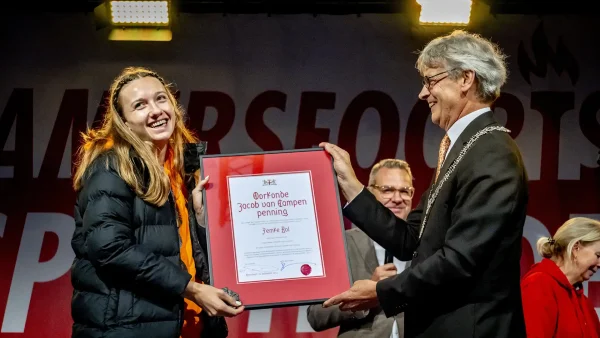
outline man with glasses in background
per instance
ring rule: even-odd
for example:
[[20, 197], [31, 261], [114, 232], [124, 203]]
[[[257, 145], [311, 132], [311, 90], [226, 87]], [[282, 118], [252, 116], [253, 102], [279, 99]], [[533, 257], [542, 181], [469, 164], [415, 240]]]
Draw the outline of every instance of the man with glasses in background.
[[[312, 305], [307, 310], [309, 323], [315, 331], [321, 331], [340, 326], [338, 337], [345, 338], [376, 338], [404, 338], [404, 318], [403, 314], [387, 318], [380, 307], [376, 307], [360, 312], [345, 312], [336, 307], [324, 308], [320, 305]], [[412, 172], [407, 162], [397, 159], [384, 159], [372, 167], [367, 188], [383, 206], [391, 210], [396, 217], [406, 219], [411, 209], [414, 192]], [[346, 231], [348, 254], [353, 280], [367, 279], [378, 281], [397, 274], [404, 270], [409, 262], [400, 260], [367, 236], [363, 231], [355, 226]]]

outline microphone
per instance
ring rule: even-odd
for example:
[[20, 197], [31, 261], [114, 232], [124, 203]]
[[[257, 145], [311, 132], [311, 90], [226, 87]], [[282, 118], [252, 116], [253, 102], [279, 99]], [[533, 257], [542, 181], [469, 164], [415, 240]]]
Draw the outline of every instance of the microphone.
[[387, 249], [385, 252], [384, 264], [392, 263], [393, 261], [393, 256]]

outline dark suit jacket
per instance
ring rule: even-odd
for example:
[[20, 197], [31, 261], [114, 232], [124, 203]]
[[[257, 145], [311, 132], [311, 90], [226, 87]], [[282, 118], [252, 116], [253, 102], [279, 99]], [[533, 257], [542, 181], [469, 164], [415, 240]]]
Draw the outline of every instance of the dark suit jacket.
[[[365, 318], [359, 319], [354, 316], [353, 312], [347, 311], [341, 311], [338, 306], [323, 308], [321, 304], [309, 306], [307, 310], [307, 318], [312, 328], [316, 331], [321, 331], [340, 326], [338, 337], [343, 338], [389, 338], [392, 331], [392, 327], [395, 318], [397, 323], [399, 332], [399, 337], [403, 338], [403, 313], [391, 318], [386, 316], [380, 307], [370, 309], [368, 314]], [[378, 265], [375, 248], [370, 238], [361, 230], [357, 228], [353, 228], [346, 231], [347, 250], [350, 267], [353, 280], [370, 279], [374, 271]]]
[[[370, 237], [401, 259], [408, 260], [416, 249], [410, 268], [397, 276], [377, 282], [378, 299], [386, 315], [390, 316], [405, 312], [405, 338], [480, 337], [507, 338], [526, 337], [519, 284], [521, 243], [528, 199], [528, 179], [518, 147], [509, 134], [497, 130], [480, 137], [464, 157], [443, 187], [432, 208], [422, 239], [418, 241], [420, 225], [430, 191], [436, 184], [423, 193], [420, 203], [409, 215], [406, 221], [395, 217], [393, 213], [381, 205], [366, 188], [344, 208], [344, 214]], [[457, 157], [464, 144], [478, 131], [487, 126], [496, 124], [491, 111], [478, 117], [468, 125], [450, 151], [440, 174], [440, 179]]]

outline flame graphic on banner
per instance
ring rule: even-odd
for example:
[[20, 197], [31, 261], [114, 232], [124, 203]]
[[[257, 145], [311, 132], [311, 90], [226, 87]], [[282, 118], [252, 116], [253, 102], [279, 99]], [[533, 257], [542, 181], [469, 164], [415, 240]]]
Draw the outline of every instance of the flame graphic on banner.
[[543, 28], [543, 22], [541, 22], [533, 33], [531, 40], [531, 48], [533, 53], [534, 61], [530, 60], [522, 40], [519, 44], [518, 51], [518, 64], [520, 72], [524, 79], [531, 85], [530, 73], [542, 78], [546, 76], [548, 64], [552, 65], [557, 74], [561, 75], [563, 71], [567, 72], [571, 80], [571, 84], [574, 85], [578, 82], [580, 72], [578, 63], [571, 52], [567, 48], [563, 42], [561, 37], [559, 37], [555, 51], [551, 48]]

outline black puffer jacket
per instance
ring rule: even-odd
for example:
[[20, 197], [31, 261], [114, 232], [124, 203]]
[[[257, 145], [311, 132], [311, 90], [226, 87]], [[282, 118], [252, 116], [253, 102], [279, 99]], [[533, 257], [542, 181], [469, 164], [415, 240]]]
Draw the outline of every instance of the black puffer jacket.
[[[109, 151], [95, 160], [86, 173], [82, 190], [78, 192], [74, 215], [76, 226], [72, 241], [76, 257], [72, 266], [71, 275], [74, 291], [72, 300], [73, 338], [113, 337], [124, 338], [134, 337], [177, 338], [180, 333], [184, 304], [182, 293], [191, 278], [180, 258], [180, 240], [176, 219], [175, 203], [171, 195], [167, 203], [160, 207], [150, 205], [137, 196], [117, 173], [113, 152]], [[204, 229], [196, 224], [194, 213], [190, 209], [190, 224], [197, 277], [209, 284]], [[202, 337], [227, 337], [227, 329], [224, 319], [203, 315], [204, 330]], [[189, 146], [186, 157], [186, 170], [192, 173], [198, 166], [198, 154], [203, 144]], [[142, 177], [147, 180], [140, 160], [132, 153], [132, 158]], [[193, 181], [187, 176], [191, 192]]]

